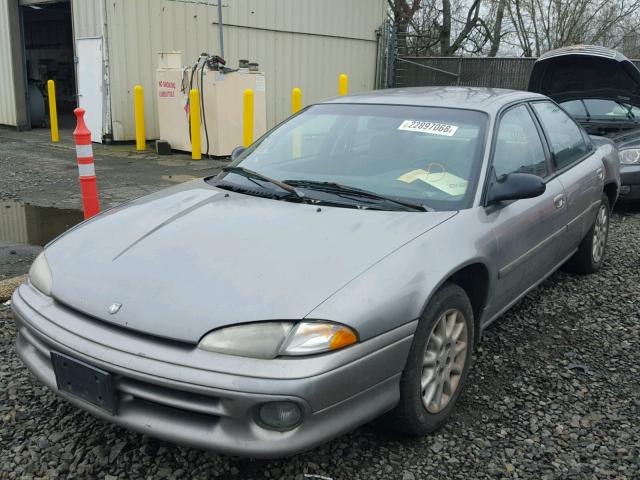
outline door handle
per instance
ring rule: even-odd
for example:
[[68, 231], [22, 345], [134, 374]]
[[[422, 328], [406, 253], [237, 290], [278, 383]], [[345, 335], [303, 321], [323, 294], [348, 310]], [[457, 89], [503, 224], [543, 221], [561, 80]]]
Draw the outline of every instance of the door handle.
[[554, 199], [554, 204], [557, 209], [563, 208], [565, 204], [565, 195], [563, 194], [558, 194]]
[[598, 167], [596, 171], [596, 177], [601, 180], [605, 179], [604, 178], [604, 174], [603, 169], [602, 167]]

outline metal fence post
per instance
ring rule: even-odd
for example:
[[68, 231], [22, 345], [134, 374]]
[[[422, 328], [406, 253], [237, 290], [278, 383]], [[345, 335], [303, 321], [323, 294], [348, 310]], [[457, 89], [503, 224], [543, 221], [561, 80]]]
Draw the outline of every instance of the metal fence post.
[[390, 29], [389, 40], [387, 50], [387, 74], [385, 84], [385, 88], [393, 88], [395, 85], [395, 65], [397, 53], [396, 48], [396, 39], [397, 31], [394, 24], [390, 24]]

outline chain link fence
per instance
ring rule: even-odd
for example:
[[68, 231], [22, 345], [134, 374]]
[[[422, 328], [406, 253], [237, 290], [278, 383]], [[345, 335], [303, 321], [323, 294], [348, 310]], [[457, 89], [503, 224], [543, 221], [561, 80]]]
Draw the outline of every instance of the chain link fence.
[[535, 59], [533, 58], [495, 58], [471, 57], [396, 57], [396, 73], [394, 79], [394, 87], [445, 85], [480, 86], [498, 88], [527, 89], [528, 81]]
[[[431, 48], [435, 48], [434, 43], [412, 34], [398, 34], [392, 22], [388, 20], [382, 32], [384, 53], [384, 72], [377, 77], [376, 88], [412, 87], [417, 86], [476, 86], [527, 90], [530, 73], [537, 58], [528, 57], [446, 57], [429, 55]], [[640, 60], [632, 60], [636, 67], [640, 68]]]

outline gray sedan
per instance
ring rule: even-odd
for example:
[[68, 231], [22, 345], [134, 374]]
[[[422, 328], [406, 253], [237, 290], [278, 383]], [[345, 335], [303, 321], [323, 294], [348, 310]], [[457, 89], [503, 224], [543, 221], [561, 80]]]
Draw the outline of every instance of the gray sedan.
[[388, 426], [412, 435], [425, 435], [441, 427], [454, 409], [469, 371], [472, 351], [487, 326], [561, 265], [580, 274], [598, 271], [604, 260], [610, 212], [620, 187], [618, 151], [609, 140], [589, 136], [556, 104], [540, 94], [476, 88], [430, 88], [383, 91], [338, 98], [308, 107], [247, 148], [235, 150], [233, 163], [221, 174], [176, 186], [102, 213], [51, 242], [33, 264], [28, 281], [14, 293], [12, 304], [18, 328], [17, 349], [23, 361], [41, 382], [69, 402], [104, 419], [156, 437], [211, 450], [256, 457], [277, 457], [301, 452], [384, 414]]

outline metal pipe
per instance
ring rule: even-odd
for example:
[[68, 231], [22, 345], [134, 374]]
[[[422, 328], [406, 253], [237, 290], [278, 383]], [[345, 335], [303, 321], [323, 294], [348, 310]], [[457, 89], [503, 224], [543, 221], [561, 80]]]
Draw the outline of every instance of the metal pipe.
[[400, 62], [401, 62], [418, 66], [426, 69], [435, 71], [448, 75], [455, 77], [459, 77], [459, 74], [454, 73], [434, 67], [423, 64], [398, 57], [396, 60]]
[[223, 27], [222, 4], [222, 0], [218, 0], [217, 6], [218, 8], [218, 20], [219, 30], [220, 52], [220, 56], [225, 59], [224, 48], [224, 40]]

